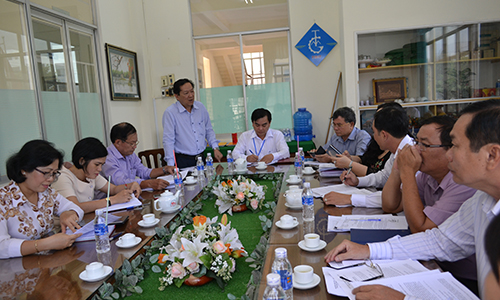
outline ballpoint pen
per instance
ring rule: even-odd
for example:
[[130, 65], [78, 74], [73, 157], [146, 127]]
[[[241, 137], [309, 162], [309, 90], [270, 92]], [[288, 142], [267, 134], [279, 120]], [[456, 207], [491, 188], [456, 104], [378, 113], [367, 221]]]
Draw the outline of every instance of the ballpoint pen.
[[116, 239], [122, 235], [123, 235], [124, 232], [119, 232], [121, 233], [118, 233], [110, 237], [110, 241], [114, 241], [112, 240]]
[[342, 179], [342, 183], [344, 183], [347, 177], [350, 173], [352, 169], [352, 165], [351, 167], [349, 167], [345, 176], [343, 180]]

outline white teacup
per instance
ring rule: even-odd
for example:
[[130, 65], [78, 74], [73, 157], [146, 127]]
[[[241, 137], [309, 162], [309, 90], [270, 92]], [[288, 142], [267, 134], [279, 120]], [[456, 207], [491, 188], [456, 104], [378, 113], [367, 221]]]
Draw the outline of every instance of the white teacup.
[[195, 181], [195, 180], [194, 176], [188, 176], [185, 178], [185, 182], [188, 183], [194, 183]]
[[319, 234], [311, 233], [309, 234], [307, 234], [304, 236], [305, 246], [309, 248], [315, 248], [319, 246], [320, 238]]
[[266, 167], [266, 163], [262, 161], [260, 161], [257, 163], [257, 167], [260, 168], [265, 168]]
[[307, 284], [311, 282], [312, 282], [314, 273], [312, 267], [308, 265], [299, 265], [294, 268], [294, 281], [300, 284]]
[[120, 243], [124, 246], [126, 246], [134, 244], [136, 241], [136, 236], [132, 233], [127, 233], [125, 234], [119, 238]]
[[305, 173], [313, 173], [314, 171], [314, 169], [312, 167], [308, 166], [309, 167], [305, 167], [304, 170]]
[[284, 227], [292, 226], [296, 221], [297, 223], [297, 218], [286, 214], [282, 216], [281, 216], [280, 220], [281, 224], [281, 226], [286, 226]]
[[299, 180], [299, 179], [298, 175], [293, 175], [293, 174], [289, 176], [289, 178], [291, 182], [295, 182]]
[[156, 218], [154, 214], [150, 213], [151, 214], [147, 214], [143, 215], [143, 222], [146, 224], [151, 224], [155, 222]]
[[104, 273], [104, 267], [102, 263], [100, 262], [92, 262], [86, 266], [86, 274], [88, 278], [97, 278], [103, 275]]

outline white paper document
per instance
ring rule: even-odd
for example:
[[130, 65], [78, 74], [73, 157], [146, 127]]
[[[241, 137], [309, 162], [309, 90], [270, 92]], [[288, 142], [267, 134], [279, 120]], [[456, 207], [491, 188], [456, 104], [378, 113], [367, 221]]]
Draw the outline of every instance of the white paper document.
[[336, 184], [334, 185], [324, 186], [311, 189], [314, 197], [317, 197], [321, 198], [328, 193], [333, 191], [336, 192], [344, 194], [350, 194], [348, 195], [356, 194], [369, 195], [374, 193], [366, 189], [361, 189], [343, 184]]
[[408, 229], [408, 224], [406, 218], [403, 216], [393, 216], [389, 214], [382, 215], [343, 215], [342, 217], [334, 216], [328, 216], [328, 231], [331, 232], [348, 231], [354, 228], [357, 229], [394, 229], [403, 230]]
[[[420, 276], [415, 275], [411, 276], [403, 276], [387, 279], [381, 279], [369, 282], [355, 282], [351, 284], [354, 288], [359, 286], [373, 284], [380, 284], [394, 289], [406, 295], [417, 297], [418, 299], [433, 300], [446, 300], [450, 299], [469, 300], [479, 300], [479, 298], [457, 280], [448, 272], [441, 273], [438, 271], [436, 272], [429, 272], [421, 273]], [[356, 298], [352, 295], [348, 295], [351, 300]]]
[[[364, 260], [350, 260], [345, 261], [345, 265], [356, 265], [353, 267], [348, 267], [338, 270], [327, 267], [323, 267], [323, 272], [328, 293], [339, 296], [347, 297], [352, 294], [350, 292], [355, 284], [361, 283], [372, 284], [378, 283], [382, 279], [374, 280], [367, 282], [355, 282], [355, 280], [366, 280], [374, 277], [380, 275], [379, 271], [366, 265]], [[392, 280], [397, 277], [415, 274], [429, 274], [435, 271], [430, 271], [417, 261], [411, 260], [376, 260], [371, 261], [378, 266], [382, 271], [383, 275], [383, 279], [388, 278]], [[340, 278], [341, 277], [347, 278], [353, 282], [349, 282]], [[342, 264], [344, 263], [333, 263], [335, 265]], [[362, 265], [358, 266], [361, 262]]]
[[[94, 225], [94, 221], [92, 220], [90, 221], [75, 232], [71, 232], [71, 230], [67, 229], [66, 232], [68, 234], [75, 234], [82, 233], [82, 235], [75, 240], [76, 242], [89, 241], [95, 240]], [[117, 216], [110, 214], [108, 214], [108, 223], [114, 222], [115, 221], [121, 218], [121, 216]], [[108, 225], [108, 233], [110, 234], [114, 231], [115, 227], [115, 225]]]

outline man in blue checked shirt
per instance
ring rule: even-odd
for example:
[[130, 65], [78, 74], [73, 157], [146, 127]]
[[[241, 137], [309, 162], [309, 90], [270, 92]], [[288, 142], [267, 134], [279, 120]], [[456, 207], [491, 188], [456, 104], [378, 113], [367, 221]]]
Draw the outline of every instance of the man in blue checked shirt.
[[[209, 115], [204, 105], [200, 102], [194, 99], [194, 83], [188, 79], [179, 79], [174, 84], [173, 91], [177, 101], [165, 110], [162, 121], [164, 131], [163, 136], [163, 145], [165, 153], [165, 159], [167, 163], [167, 172], [173, 174], [175, 161], [179, 168], [191, 167], [196, 165], [197, 156], [203, 156], [207, 143], [214, 149], [214, 156], [219, 162], [223, 155], [219, 150], [218, 141], [212, 127]], [[174, 159], [174, 149], [175, 151], [175, 160]]]

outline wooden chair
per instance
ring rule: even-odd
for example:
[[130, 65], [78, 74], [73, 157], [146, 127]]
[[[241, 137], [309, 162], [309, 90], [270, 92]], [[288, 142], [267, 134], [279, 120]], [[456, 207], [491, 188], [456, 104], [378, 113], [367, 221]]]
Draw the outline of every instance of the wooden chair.
[[164, 164], [164, 149], [162, 148], [157, 148], [159, 149], [154, 149], [142, 151], [138, 153], [138, 155], [144, 165], [145, 165], [149, 168], [155, 168], [162, 167]]

